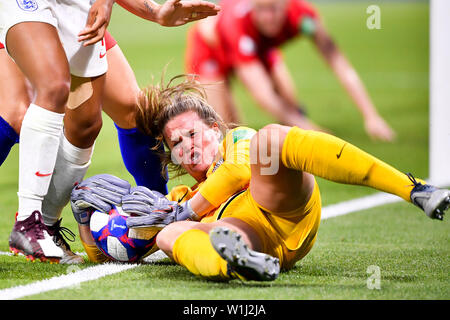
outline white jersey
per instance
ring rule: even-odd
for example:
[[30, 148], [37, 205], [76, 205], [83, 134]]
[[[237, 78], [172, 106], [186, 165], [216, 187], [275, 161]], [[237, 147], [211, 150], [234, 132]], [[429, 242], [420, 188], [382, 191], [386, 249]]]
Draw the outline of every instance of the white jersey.
[[106, 50], [104, 41], [100, 41], [93, 45], [87, 47], [83, 47], [81, 42], [78, 42], [78, 34], [86, 25], [89, 9], [96, 0], [0, 0], [0, 42], [4, 43], [7, 50], [6, 35], [11, 27], [22, 22], [44, 22], [52, 25], [57, 29], [60, 39], [65, 51], [70, 66], [70, 70], [73, 75], [81, 77], [92, 77], [102, 75], [107, 71]]

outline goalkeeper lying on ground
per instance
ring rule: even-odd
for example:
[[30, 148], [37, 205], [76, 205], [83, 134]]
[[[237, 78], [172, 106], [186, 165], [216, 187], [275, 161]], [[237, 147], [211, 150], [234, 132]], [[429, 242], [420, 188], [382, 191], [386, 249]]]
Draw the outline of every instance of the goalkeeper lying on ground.
[[[275, 280], [280, 270], [289, 270], [310, 251], [316, 239], [320, 221], [321, 204], [319, 188], [313, 176], [318, 176], [335, 182], [367, 186], [396, 195], [421, 208], [431, 219], [442, 219], [444, 212], [450, 205], [450, 191], [436, 188], [399, 171], [347, 142], [328, 134], [272, 124], [258, 131], [244, 127], [238, 127], [226, 132], [227, 128], [215, 111], [204, 101], [201, 88], [188, 79], [176, 86], [172, 81], [166, 86], [149, 86], [140, 98], [140, 111], [137, 116], [137, 123], [142, 131], [160, 138], [170, 150], [164, 159], [169, 168], [183, 170], [199, 182], [191, 188], [184, 186], [174, 188], [167, 198], [143, 187], [129, 188], [129, 184], [120, 179], [103, 182], [93, 177], [72, 193], [72, 206], [78, 223], [87, 223], [89, 219], [89, 206], [100, 207], [96, 202], [120, 204], [125, 212], [139, 214], [126, 220], [128, 227], [151, 227], [162, 229], [157, 236], [157, 245], [172, 259], [196, 275], [210, 279], [221, 280], [236, 278], [251, 280]], [[87, 247], [94, 244], [86, 237], [83, 241]], [[115, 199], [110, 197], [108, 190], [115, 190]], [[93, 184], [100, 188], [88, 188]]]

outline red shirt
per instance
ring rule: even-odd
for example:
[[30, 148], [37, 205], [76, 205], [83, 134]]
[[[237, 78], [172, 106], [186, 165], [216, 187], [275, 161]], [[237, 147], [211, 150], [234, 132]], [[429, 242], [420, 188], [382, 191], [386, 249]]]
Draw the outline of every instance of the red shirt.
[[[280, 57], [277, 48], [291, 39], [301, 35], [303, 21], [307, 18], [314, 20], [318, 18], [318, 12], [312, 5], [303, 0], [288, 0], [285, 22], [278, 35], [274, 37], [266, 37], [259, 33], [252, 21], [251, 1], [247, 0], [222, 0], [220, 4], [221, 10], [217, 18], [216, 30], [219, 40], [219, 44], [216, 48], [207, 44], [196, 29], [191, 30], [188, 40], [188, 47], [186, 60], [188, 71], [199, 74], [208, 74], [204, 70], [209, 68], [210, 74], [217, 73], [226, 75], [232, 70], [234, 66], [256, 60], [260, 60], [267, 68], [271, 68]], [[216, 72], [211, 71], [214, 65]]]
[[302, 20], [306, 17], [316, 19], [318, 15], [316, 10], [308, 2], [301, 0], [289, 0], [287, 6], [287, 12], [284, 24], [279, 34], [274, 37], [266, 37], [260, 34], [252, 22], [251, 13], [251, 3], [247, 0], [225, 0], [221, 2], [221, 11], [218, 19], [217, 28], [218, 34], [231, 64], [235, 65], [240, 63], [254, 60], [263, 57], [272, 49], [280, 46], [301, 33]]

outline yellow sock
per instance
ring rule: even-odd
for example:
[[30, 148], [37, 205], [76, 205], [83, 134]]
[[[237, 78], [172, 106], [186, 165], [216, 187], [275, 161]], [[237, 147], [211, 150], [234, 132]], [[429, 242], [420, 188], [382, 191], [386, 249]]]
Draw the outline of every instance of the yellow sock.
[[191, 229], [180, 235], [175, 242], [172, 252], [175, 262], [187, 268], [192, 273], [198, 276], [213, 280], [229, 280], [230, 278], [227, 274], [227, 262], [221, 258], [210, 243], [209, 235], [203, 231], [195, 229]]
[[102, 263], [110, 260], [109, 258], [102, 253], [100, 249], [95, 245], [90, 245], [81, 240], [83, 246], [86, 252], [90, 262], [95, 262]]
[[[406, 175], [389, 165], [343, 140], [328, 134], [293, 127], [288, 133], [283, 144], [282, 155], [282, 162], [286, 167], [303, 171], [325, 179], [340, 183], [369, 186], [378, 190], [394, 194], [410, 202], [410, 192], [413, 187], [413, 184]], [[426, 183], [418, 179], [419, 182]]]

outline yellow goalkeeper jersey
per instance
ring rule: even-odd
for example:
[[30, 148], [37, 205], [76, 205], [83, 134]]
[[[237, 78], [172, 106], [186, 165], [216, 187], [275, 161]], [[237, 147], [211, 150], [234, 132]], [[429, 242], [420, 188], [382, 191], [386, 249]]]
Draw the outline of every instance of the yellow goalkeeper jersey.
[[172, 189], [167, 198], [174, 201], [185, 201], [190, 199], [198, 192], [216, 207], [213, 210], [202, 217], [201, 222], [206, 223], [213, 222], [219, 219], [229, 217], [237, 218], [244, 221], [256, 231], [262, 243], [262, 251], [280, 259], [280, 266], [284, 269], [290, 269], [310, 251], [316, 239], [320, 221], [321, 204], [320, 191], [316, 182], [313, 193], [305, 206], [281, 215], [264, 208], [255, 201], [248, 190], [251, 175], [250, 166], [250, 140], [257, 131], [244, 127], [238, 127], [228, 132], [221, 145], [221, 153], [223, 157], [211, 165], [208, 171], [206, 180], [201, 183], [190, 188], [186, 186], [178, 186]]

